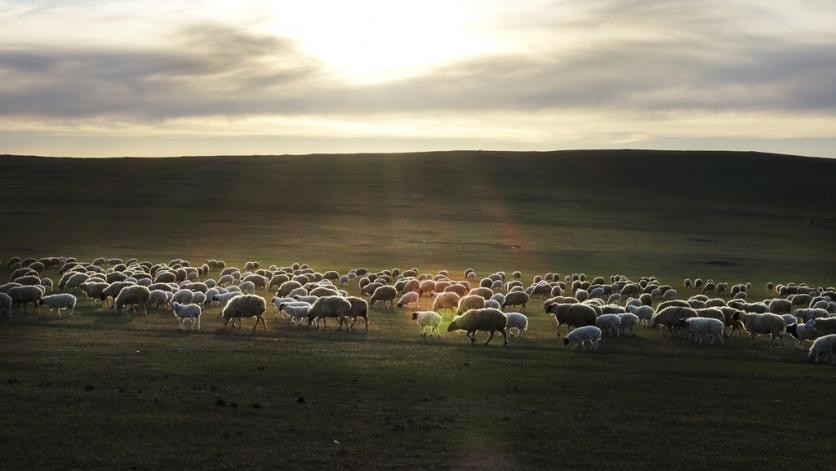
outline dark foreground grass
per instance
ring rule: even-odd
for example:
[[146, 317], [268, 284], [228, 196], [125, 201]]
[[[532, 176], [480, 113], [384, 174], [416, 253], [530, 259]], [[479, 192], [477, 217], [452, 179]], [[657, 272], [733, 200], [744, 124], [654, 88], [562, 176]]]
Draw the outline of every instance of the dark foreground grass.
[[751, 348], [747, 339], [731, 338], [723, 347], [697, 346], [641, 327], [636, 337], [605, 339], [598, 353], [571, 353], [563, 348], [550, 320], [532, 303], [530, 332], [503, 348], [499, 337], [491, 346], [469, 346], [464, 336], [444, 333], [440, 339], [420, 339], [408, 311], [375, 309], [368, 334], [361, 329], [349, 333], [289, 327], [285, 320], [269, 320], [269, 331], [232, 330], [221, 327], [217, 307], [205, 313], [201, 332], [178, 333], [172, 314], [121, 315], [85, 303], [74, 319], [45, 313], [0, 320], [0, 437], [6, 469], [159, 469], [163, 468], [394, 469], [556, 469], [707, 469], [821, 469], [828, 467], [836, 453], [830, 431], [836, 412], [830, 392], [836, 388], [836, 370], [829, 366], [807, 364], [804, 353], [788, 348]]

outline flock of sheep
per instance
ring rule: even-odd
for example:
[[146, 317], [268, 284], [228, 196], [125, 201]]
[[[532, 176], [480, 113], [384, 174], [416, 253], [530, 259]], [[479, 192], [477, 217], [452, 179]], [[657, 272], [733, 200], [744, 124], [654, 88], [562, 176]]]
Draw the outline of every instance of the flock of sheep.
[[[485, 346], [500, 332], [506, 345], [508, 334], [522, 335], [528, 328], [526, 309], [534, 298], [542, 298], [544, 312], [554, 318], [559, 336], [564, 324], [568, 330], [562, 342], [572, 349], [597, 350], [603, 336], [634, 335], [639, 325], [661, 330], [664, 336], [685, 332], [694, 343], [723, 344], [726, 335], [749, 333], [754, 344], [756, 334], [770, 335], [769, 346], [778, 338], [783, 346], [785, 333], [792, 335], [798, 349], [805, 342], [812, 342], [808, 356], [810, 362], [829, 361], [836, 365], [836, 289], [795, 284], [766, 284], [775, 297], [757, 301], [750, 299], [751, 283], [730, 284], [698, 279], [683, 279], [682, 288], [698, 293], [683, 299], [674, 288], [650, 276], [632, 280], [622, 275], [588, 278], [584, 273], [561, 276], [555, 272], [535, 276], [527, 287], [521, 280], [521, 272], [497, 272], [479, 280], [474, 269], [466, 269], [458, 280], [444, 270], [434, 274], [396, 268], [373, 272], [360, 267], [341, 274], [336, 271], [317, 272], [306, 264], [262, 268], [259, 262], [248, 262], [240, 269], [214, 259], [196, 266], [181, 258], [158, 264], [147, 261], [98, 258], [88, 263], [71, 257], [11, 258], [6, 264], [10, 282], [0, 285], [0, 315], [25, 314], [31, 304], [36, 315], [41, 305], [73, 315], [79, 296], [121, 313], [127, 308], [147, 314], [147, 309], [171, 310], [180, 328], [199, 330], [201, 315], [209, 308], [218, 307], [223, 324], [241, 327], [242, 318], [255, 318], [254, 328], [268, 329], [264, 318], [269, 304], [293, 326], [327, 327], [329, 317], [350, 331], [361, 317], [367, 331], [369, 326], [369, 308], [381, 303], [384, 308], [404, 307], [416, 309], [410, 314], [424, 336], [437, 336], [445, 315], [451, 319], [446, 330], [465, 332], [473, 344], [479, 331], [489, 333]], [[432, 298], [432, 310], [418, 311], [421, 297]], [[360, 296], [351, 296], [345, 288], [356, 285]], [[276, 292], [269, 302], [256, 292], [272, 292]], [[55, 271], [58, 282], [44, 276], [49, 269]]]

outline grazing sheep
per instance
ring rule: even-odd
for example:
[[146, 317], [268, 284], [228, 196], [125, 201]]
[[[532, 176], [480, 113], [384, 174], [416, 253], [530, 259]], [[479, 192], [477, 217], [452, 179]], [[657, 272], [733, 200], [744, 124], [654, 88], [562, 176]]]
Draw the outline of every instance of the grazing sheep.
[[61, 309], [68, 309], [70, 317], [72, 317], [74, 313], [74, 309], [76, 305], [77, 299], [73, 294], [65, 293], [53, 294], [55, 295], [43, 296], [38, 302], [39, 305], [46, 305], [51, 312], [53, 309], [57, 310], [59, 317], [61, 314]]
[[507, 323], [506, 328], [509, 334], [514, 335], [513, 330], [516, 330], [518, 335], [522, 337], [523, 332], [527, 331], [528, 327], [528, 318], [524, 314], [517, 312], [506, 312]]
[[171, 303], [176, 302], [182, 304], [189, 304], [194, 302], [194, 292], [188, 289], [181, 289], [174, 293], [173, 297], [171, 299]]
[[484, 345], [488, 345], [494, 336], [495, 332], [499, 331], [503, 335], [504, 341], [503, 345], [507, 345], [507, 337], [505, 329], [507, 325], [507, 316], [501, 311], [496, 309], [489, 308], [485, 309], [470, 309], [463, 314], [454, 318], [452, 322], [448, 325], [448, 332], [459, 330], [465, 330], [472, 346], [476, 340], [475, 332], [482, 331], [486, 331], [491, 334]]
[[767, 345], [767, 349], [772, 344], [776, 337], [780, 338], [782, 347], [784, 346], [784, 342], [783, 335], [786, 331], [786, 324], [781, 316], [773, 313], [756, 314], [752, 313], [745, 313], [743, 314], [738, 314], [738, 319], [742, 321], [745, 327], [751, 333], [752, 346], [755, 346], [754, 339], [756, 334], [771, 334], [771, 339]]
[[621, 332], [621, 318], [616, 314], [603, 314], [596, 318], [595, 325], [608, 335], [615, 336], [619, 336]]
[[776, 314], [786, 314], [791, 313], [793, 305], [791, 301], [783, 299], [774, 299], [768, 303], [768, 312]]
[[638, 317], [640, 323], [645, 325], [649, 325], [652, 319], [654, 314], [654, 310], [651, 306], [639, 305], [628, 305], [627, 310]]
[[461, 299], [460, 295], [455, 292], [446, 292], [436, 295], [433, 304], [433, 311], [441, 313], [446, 310], [455, 311], [459, 304]]
[[521, 312], [525, 312], [527, 304], [530, 300], [530, 296], [524, 292], [511, 292], [506, 295], [504, 300], [501, 304], [502, 309], [505, 309], [507, 307], [514, 308], [519, 306]]
[[813, 340], [818, 335], [816, 328], [817, 319], [811, 319], [804, 324], [794, 323], [786, 326], [786, 331], [796, 340], [796, 349], [800, 349], [805, 340]]
[[829, 317], [827, 318], [820, 318], [816, 319], [816, 326], [815, 326], [817, 334], [820, 335], [836, 334], [836, 317]]
[[420, 335], [423, 336], [433, 336], [431, 335], [439, 336], [438, 327], [443, 317], [434, 311], [415, 311], [412, 315], [412, 320], [415, 320], [420, 329]]
[[577, 346], [581, 345], [583, 351], [585, 351], [587, 342], [590, 346], [592, 351], [597, 351], [602, 335], [601, 329], [593, 325], [588, 325], [586, 326], [578, 327], [566, 335], [563, 340], [564, 345], [570, 348], [570, 350], [575, 351]]
[[114, 301], [114, 306], [119, 314], [122, 314], [122, 309], [126, 306], [130, 306], [132, 311], [134, 310], [136, 306], [142, 306], [144, 315], [147, 315], [147, 310], [146, 305], [150, 297], [150, 291], [146, 287], [137, 285], [125, 286], [120, 290]]
[[11, 317], [12, 298], [6, 293], [0, 293], [0, 315], [5, 315]]
[[629, 334], [635, 336], [635, 327], [639, 325], [640, 319], [636, 314], [630, 313], [620, 313], [616, 314], [621, 318], [621, 332], [626, 335]]
[[256, 321], [252, 330], [255, 331], [260, 322], [263, 324], [263, 330], [267, 330], [266, 322], [263, 316], [266, 312], [266, 301], [261, 296], [249, 294], [237, 294], [239, 295], [229, 300], [223, 309], [221, 315], [225, 327], [231, 319], [233, 329], [235, 325], [235, 319], [238, 319], [239, 330], [241, 327], [241, 319], [245, 317], [249, 318], [256, 317]]
[[825, 318], [830, 316], [829, 312], [825, 309], [813, 308], [802, 308], [800, 309], [795, 309], [792, 313], [793, 316], [801, 319], [805, 322], [811, 319], [820, 318]]
[[412, 306], [419, 307], [419, 296], [417, 292], [411, 291], [401, 296], [400, 300], [398, 302], [397, 306], [400, 307], [408, 306]]
[[351, 303], [351, 309], [348, 316], [353, 318], [352, 324], [347, 329], [352, 330], [359, 317], [363, 318], [365, 325], [365, 331], [368, 331], [369, 323], [368, 311], [369, 309], [368, 302], [364, 299], [358, 297], [350, 296], [345, 298]]
[[9, 290], [7, 294], [11, 297], [13, 306], [15, 304], [15, 313], [19, 313], [21, 304], [23, 306], [24, 314], [27, 312], [27, 306], [30, 302], [33, 306], [33, 313], [38, 315], [39, 305], [39, 301], [43, 296], [43, 292], [40, 286], [15, 286]]
[[152, 307], [156, 309], [164, 309], [170, 302], [170, 297], [171, 293], [166, 291], [158, 290], [150, 290], [148, 302], [146, 303], [146, 307]]
[[[288, 302], [286, 301], [279, 304], [277, 308], [280, 312], [286, 313], [290, 318], [291, 325], [295, 326], [300, 324], [304, 321], [308, 321], [311, 304], [304, 302], [294, 301]], [[278, 297], [273, 299], [279, 299]]]
[[666, 301], [677, 299], [676, 298], [678, 294], [677, 291], [673, 289], [669, 289], [662, 294], [662, 299]]
[[714, 318], [704, 317], [692, 317], [680, 320], [682, 326], [687, 327], [690, 336], [695, 343], [702, 344], [704, 340], [713, 344], [724, 344], [723, 336], [725, 325], [723, 321]]
[[469, 310], [477, 309], [481, 309], [485, 307], [485, 298], [481, 296], [477, 295], [468, 295], [461, 298], [459, 302], [456, 314], [461, 314]]
[[339, 320], [338, 331], [345, 322], [347, 328], [349, 327], [345, 318], [349, 316], [352, 308], [352, 303], [345, 298], [338, 296], [326, 296], [316, 300], [311, 307], [309, 313], [309, 322], [319, 328], [318, 319], [323, 319], [323, 329], [327, 327], [327, 317], [335, 318]]
[[384, 307], [388, 306], [389, 310], [394, 308], [394, 299], [397, 294], [397, 290], [393, 286], [385, 285], [376, 288], [369, 300], [370, 307], [373, 307], [376, 302], [381, 301], [384, 303]]
[[560, 326], [566, 324], [568, 329], [586, 326], [594, 326], [597, 316], [595, 309], [588, 305], [579, 303], [575, 304], [559, 304], [555, 303], [548, 306], [546, 313], [554, 316], [556, 324], [557, 335], [560, 336]]
[[656, 328], [656, 326], [661, 325], [672, 335], [675, 327], [679, 326], [679, 320], [692, 317], [698, 317], [697, 311], [690, 307], [672, 306], [661, 309], [652, 319], [650, 325], [651, 328]]
[[828, 356], [831, 364], [836, 364], [836, 334], [830, 334], [818, 338], [813, 343], [808, 352], [808, 361], [812, 363], [814, 362], [818, 362], [822, 359], [828, 360]]
[[692, 283], [691, 279], [687, 278], [685, 278], [683, 282], [683, 287], [686, 288], [690, 288], [692, 287]]
[[171, 305], [174, 316], [177, 318], [179, 326], [179, 330], [184, 330], [184, 320], [190, 320], [190, 327], [193, 330], [200, 330], [200, 319], [202, 312], [201, 307], [197, 304], [183, 304], [176, 302], [172, 302]]

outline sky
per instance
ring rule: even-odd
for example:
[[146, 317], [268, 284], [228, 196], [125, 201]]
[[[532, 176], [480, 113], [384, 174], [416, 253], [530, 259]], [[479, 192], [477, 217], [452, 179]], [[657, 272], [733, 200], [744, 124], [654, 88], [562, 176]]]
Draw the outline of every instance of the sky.
[[836, 158], [836, 2], [829, 0], [666, 0], [596, 0], [574, 1], [518, 0], [388, 0], [220, 1], [198, 0], [138, 1], [0, 1], [0, 153], [66, 156], [148, 156], [346, 152], [394, 152], [463, 149], [530, 150], [629, 148], [751, 150]]

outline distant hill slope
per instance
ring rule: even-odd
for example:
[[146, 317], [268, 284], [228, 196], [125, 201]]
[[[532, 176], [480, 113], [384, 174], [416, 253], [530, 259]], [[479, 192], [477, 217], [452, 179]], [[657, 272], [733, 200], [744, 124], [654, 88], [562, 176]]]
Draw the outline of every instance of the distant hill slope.
[[0, 256], [61, 253], [115, 255], [265, 258], [278, 261], [309, 260], [348, 266], [359, 264], [443, 266], [475, 265], [504, 268], [513, 265], [534, 269], [682, 273], [705, 273], [833, 277], [836, 243], [836, 189], [836, 160], [756, 153], [676, 151], [595, 150], [547, 152], [497, 152], [463, 151], [403, 154], [94, 159], [74, 159], [0, 156], [3, 233], [0, 237]]

